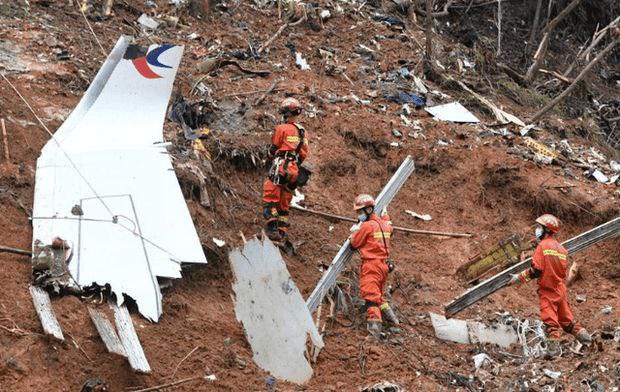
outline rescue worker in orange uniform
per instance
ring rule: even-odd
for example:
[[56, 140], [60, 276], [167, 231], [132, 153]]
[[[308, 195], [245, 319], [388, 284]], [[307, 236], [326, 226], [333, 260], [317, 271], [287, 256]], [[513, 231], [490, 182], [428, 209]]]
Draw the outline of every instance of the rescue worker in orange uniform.
[[304, 185], [307, 180], [308, 172], [300, 168], [301, 163], [308, 157], [308, 136], [304, 128], [295, 121], [302, 112], [302, 106], [297, 99], [289, 97], [283, 100], [278, 111], [282, 114], [285, 123], [277, 126], [272, 136], [269, 151], [269, 156], [272, 161], [268, 176], [263, 185], [263, 215], [266, 221], [265, 232], [272, 240], [279, 241], [285, 239], [289, 225], [289, 208], [295, 188]]
[[538, 277], [538, 290], [541, 319], [545, 325], [547, 333], [547, 356], [552, 357], [560, 355], [561, 351], [560, 344], [561, 329], [574, 335], [577, 340], [583, 344], [588, 345], [593, 341], [585, 328], [575, 321], [569, 304], [567, 290], [565, 282], [568, 264], [568, 251], [556, 240], [555, 235], [560, 229], [560, 221], [554, 215], [544, 214], [536, 219], [535, 237], [540, 241], [533, 253], [531, 267], [518, 274], [511, 275], [510, 284], [525, 283]]
[[394, 268], [393, 263], [388, 260], [391, 248], [391, 238], [393, 230], [389, 215], [384, 211], [381, 217], [374, 213], [375, 203], [373, 197], [367, 194], [361, 194], [355, 199], [353, 208], [358, 215], [358, 224], [352, 227], [352, 233], [350, 238], [351, 248], [359, 250], [361, 261], [359, 278], [361, 295], [365, 302], [367, 329], [373, 337], [377, 338], [381, 335], [383, 318], [397, 327], [399, 322], [394, 312], [383, 296], [388, 275]]

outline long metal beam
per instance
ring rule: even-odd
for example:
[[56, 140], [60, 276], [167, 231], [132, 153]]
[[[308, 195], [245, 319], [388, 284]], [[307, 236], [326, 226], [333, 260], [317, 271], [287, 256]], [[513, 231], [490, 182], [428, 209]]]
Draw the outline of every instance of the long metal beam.
[[[324, 296], [336, 284], [336, 279], [342, 271], [344, 267], [351, 257], [353, 252], [350, 246], [350, 241], [348, 238], [340, 249], [327, 270], [319, 281], [314, 290], [308, 298], [306, 303], [310, 312], [313, 312], [322, 300]], [[408, 155], [401, 165], [388, 182], [376, 199], [375, 211], [380, 211], [390, 203], [415, 169], [415, 165], [411, 157]]]
[[[510, 275], [518, 273], [531, 266], [531, 257], [499, 273], [471, 288], [445, 306], [445, 313], [447, 317], [451, 317], [491, 294], [499, 290], [507, 285], [510, 279]], [[620, 234], [620, 216], [614, 219], [570, 239], [562, 243], [570, 254], [578, 252], [600, 242]]]

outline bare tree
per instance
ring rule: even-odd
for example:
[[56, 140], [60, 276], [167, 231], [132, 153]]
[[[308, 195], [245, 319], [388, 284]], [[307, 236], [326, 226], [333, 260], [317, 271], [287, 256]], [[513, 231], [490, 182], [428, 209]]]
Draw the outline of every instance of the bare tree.
[[532, 47], [534, 43], [539, 26], [541, 10], [542, 6], [542, 0], [537, 1], [536, 9], [534, 17], [529, 38], [526, 45], [524, 52], [524, 56], [529, 56]]
[[531, 118], [530, 122], [533, 123], [539, 119], [549, 110], [564, 98], [571, 92], [575, 89], [578, 84], [588, 73], [592, 68], [611, 52], [618, 43], [620, 43], [620, 38], [615, 38], [612, 42], [593, 59], [580, 73], [575, 79], [570, 86], [569, 86], [560, 94], [539, 111]]
[[543, 30], [543, 37], [535, 54], [532, 65], [529, 68], [525, 76], [525, 80], [529, 83], [533, 80], [541, 66], [545, 56], [550, 38], [554, 30], [561, 21], [572, 12], [572, 10], [578, 6], [583, 0], [572, 0], [558, 15], [547, 24]]

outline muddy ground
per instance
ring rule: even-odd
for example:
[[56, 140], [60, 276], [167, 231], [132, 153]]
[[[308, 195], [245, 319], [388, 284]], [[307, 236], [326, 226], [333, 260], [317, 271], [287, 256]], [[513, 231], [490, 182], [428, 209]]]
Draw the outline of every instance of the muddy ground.
[[[53, 298], [53, 304], [68, 340], [61, 344], [44, 337], [27, 289], [31, 279], [30, 258], [0, 252], [0, 391], [79, 391], [85, 381], [96, 376], [106, 381], [112, 392], [152, 386], [205, 374], [216, 374], [217, 382], [200, 381], [178, 387], [174, 390], [267, 390], [350, 391], [386, 379], [411, 390], [595, 390], [597, 383], [609, 389], [620, 384], [620, 343], [595, 335], [597, 343], [580, 355], [567, 351], [557, 360], [522, 360], [520, 347], [512, 347], [507, 354], [496, 347], [448, 343], [435, 339], [428, 312], [442, 312], [443, 306], [468, 286], [455, 275], [456, 269], [474, 255], [514, 233], [526, 232], [538, 213], [556, 213], [564, 222], [562, 241], [620, 214], [619, 188], [585, 178], [583, 170], [570, 164], [544, 165], [507, 152], [524, 142], [510, 132], [504, 136], [487, 131], [502, 129], [437, 122], [420, 109], [406, 117], [419, 122], [419, 130], [401, 121], [402, 105], [384, 99], [384, 93], [399, 89], [385, 78], [405, 65], [418, 72], [422, 54], [415, 41], [423, 42], [423, 32], [413, 24], [406, 32], [372, 20], [368, 9], [356, 14], [348, 3], [345, 14], [335, 13], [317, 30], [304, 24], [287, 29], [261, 58], [240, 61], [247, 68], [272, 71], [263, 79], [229, 66], [203, 76], [195, 67], [202, 60], [219, 52], [245, 51], [266, 41], [281, 25], [275, 8], [256, 9], [251, 2], [233, 3], [227, 11], [208, 10], [201, 20], [160, 0], [157, 9], [147, 8], [142, 1], [116, 2], [111, 19], [90, 22], [107, 53], [120, 34], [139, 34], [135, 22], [140, 13], [180, 16], [180, 24], [137, 38], [142, 43], [169, 41], [186, 45], [184, 59], [176, 83], [176, 93], [193, 100], [212, 98], [211, 115], [200, 124], [213, 130], [208, 141], [211, 162], [199, 164], [213, 169], [209, 176], [211, 208], [204, 208], [190, 191], [187, 202], [210, 263], [203, 267], [188, 266], [182, 278], [164, 292], [164, 314], [157, 325], [132, 314], [153, 373], [146, 375], [135, 374], [124, 359], [107, 352], [88, 316], [84, 302], [75, 297]], [[377, 194], [406, 155], [412, 155], [418, 168], [390, 206], [390, 214], [396, 225], [420, 229], [474, 233], [474, 238], [440, 238], [397, 233], [392, 241], [397, 270], [391, 276], [392, 298], [406, 322], [399, 342], [364, 344], [365, 330], [339, 313], [327, 323], [324, 348], [314, 367], [314, 377], [303, 387], [279, 381], [269, 387], [269, 375], [255, 365], [241, 325], [236, 321], [231, 296], [231, 273], [225, 252], [241, 243], [240, 231], [247, 237], [260, 233], [262, 223], [260, 195], [264, 173], [264, 150], [276, 120], [276, 104], [289, 93], [301, 100], [307, 109], [301, 121], [309, 132], [312, 164], [317, 168], [304, 192], [308, 208], [350, 216], [351, 199], [360, 191]], [[20, 1], [0, 4], [0, 49], [4, 71], [53, 133], [76, 105], [104, 58], [76, 6], [65, 2], [31, 1], [28, 9]], [[0, 82], [0, 116], [6, 119], [11, 158], [0, 167], [0, 244], [29, 250], [32, 236], [30, 222], [36, 158], [49, 136], [6, 83]], [[591, 333], [620, 326], [620, 237], [573, 256], [581, 262], [582, 278], [569, 287], [574, 313]], [[293, 211], [291, 237], [298, 251], [285, 262], [305, 298], [321, 276], [319, 266], [328, 264], [349, 232], [349, 224]], [[487, 322], [506, 310], [518, 318], [537, 319], [535, 283], [526, 287], [505, 289], [458, 315]], [[536, 135], [538, 141], [557, 141], [566, 136], [573, 147], [594, 145], [610, 159], [619, 155], [589, 135], [582, 137], [583, 119], [563, 119], [561, 111], [549, 115]], [[173, 144], [169, 150], [179, 161], [193, 159], [179, 125], [166, 120], [165, 135]], [[523, 118], [538, 110], [487, 89], [488, 99]], [[495, 119], [464, 94], [431, 83], [430, 87], [462, 100], [487, 125]], [[499, 374], [475, 370], [471, 356], [484, 351], [500, 364]], [[332, 48], [345, 73], [330, 75], [331, 65], [318, 53], [319, 46]], [[467, 51], [447, 34], [440, 37], [441, 58], [448, 59], [451, 46]], [[289, 42], [307, 58], [312, 69], [304, 72], [295, 66]], [[245, 94], [268, 88], [277, 76], [284, 80], [256, 107], [255, 103], [260, 94]], [[355, 287], [356, 258], [341, 279], [342, 287]], [[433, 215], [432, 222], [423, 222], [405, 214], [405, 209]], [[599, 81], [598, 87], [609, 99], [618, 89]], [[352, 94], [371, 103], [329, 101]], [[557, 382], [543, 375], [542, 368], [563, 372]], [[209, 94], [190, 93], [200, 77]], [[360, 43], [374, 50], [358, 56], [354, 48]], [[473, 83], [484, 83], [478, 74], [462, 76]], [[226, 240], [226, 248], [213, 246], [212, 237]], [[575, 294], [586, 295], [585, 303], [575, 303]], [[607, 316], [600, 311], [608, 304], [615, 310]], [[192, 31], [201, 34], [197, 41], [186, 38]], [[63, 50], [71, 56], [67, 61], [58, 59]], [[394, 137], [392, 127], [401, 130], [403, 137]], [[573, 345], [572, 338], [565, 335], [565, 345]]]

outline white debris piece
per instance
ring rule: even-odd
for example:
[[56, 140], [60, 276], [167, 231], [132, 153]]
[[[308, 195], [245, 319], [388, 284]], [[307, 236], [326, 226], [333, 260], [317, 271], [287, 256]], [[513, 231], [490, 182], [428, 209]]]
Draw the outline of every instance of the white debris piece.
[[620, 172], [620, 162], [617, 162], [612, 160], [609, 165], [610, 169], [615, 172]]
[[535, 128], [535, 124], [531, 124], [521, 128], [520, 132], [519, 132], [521, 136], [526, 136], [529, 132], [531, 130]]
[[430, 313], [431, 321], [437, 338], [454, 342], [466, 344], [470, 343], [467, 325], [467, 321], [456, 319], [447, 319], [443, 316], [435, 313]]
[[303, 58], [302, 54], [299, 52], [295, 52], [296, 63], [302, 71], [303, 70], [308, 70], [311, 68], [310, 67], [305, 58]]
[[609, 178], [599, 170], [597, 169], [595, 169], [590, 175], [595, 178], [598, 182], [605, 184], [606, 184], [609, 182]]
[[212, 241], [219, 247], [223, 247], [225, 245], [225, 241], [222, 240], [214, 237], [213, 236]]
[[481, 353], [476, 355], [475, 354], [472, 358], [476, 369], [480, 369], [482, 367], [492, 364], [492, 359], [485, 353]]
[[181, 262], [206, 263], [205, 256], [167, 152], [158, 143], [163, 140], [163, 122], [176, 73], [184, 47], [171, 45], [151, 45], [148, 49], [129, 44], [132, 37], [121, 37], [79, 104], [43, 149], [37, 163], [33, 211], [33, 243], [50, 244], [55, 236], [74, 243], [73, 259], [68, 265], [69, 271], [76, 283], [81, 286], [109, 284], [120, 306], [126, 294], [135, 300], [141, 314], [156, 322], [162, 313], [161, 295], [157, 277], [181, 278]]
[[418, 77], [414, 75], [413, 78], [414, 83], [416, 90], [416, 92], [418, 92], [422, 94], [427, 94], [428, 92], [428, 90], [421, 79]]
[[331, 12], [328, 10], [322, 10], [319, 15], [321, 19], [322, 20], [324, 21], [330, 18], [331, 16]]
[[298, 203], [302, 202], [305, 198], [305, 196], [301, 193], [296, 188], [293, 196], [291, 200], [291, 206], [294, 207], [305, 208]]
[[144, 28], [150, 30], [156, 30], [159, 26], [159, 22], [143, 13], [144, 14], [141, 14], [137, 21]]
[[318, 348], [325, 346], [314, 324], [310, 313], [298, 289], [295, 285], [277, 247], [264, 235], [262, 240], [255, 238], [246, 243], [243, 249], [235, 249], [228, 255], [235, 278], [233, 289], [236, 295], [235, 304], [236, 317], [243, 325], [247, 339], [253, 351], [253, 358], [257, 365], [274, 376], [294, 383], [303, 384], [311, 378], [313, 370], [305, 356], [306, 342], [309, 334], [313, 344]]
[[603, 307], [601, 311], [603, 314], [608, 315], [612, 313], [614, 309], [613, 308], [613, 307], [608, 305], [604, 307]]
[[517, 334], [511, 326], [500, 324], [489, 327], [482, 323], [470, 320], [447, 319], [443, 316], [435, 313], [430, 313], [431, 319], [436, 336], [440, 339], [466, 344], [471, 343], [493, 343], [505, 348], [518, 341]]
[[480, 121], [477, 117], [468, 110], [458, 102], [453, 102], [447, 104], [431, 107], [424, 108], [426, 111], [438, 119], [444, 121], [448, 121], [460, 123], [479, 123]]
[[415, 218], [420, 219], [425, 221], [429, 221], [432, 220], [432, 216], [429, 214], [420, 214], [414, 211], [409, 210], [405, 210], [406, 213], [414, 217]]
[[560, 375], [561, 377], [561, 372], [559, 371], [554, 371], [545, 368], [544, 370], [543, 368], [543, 373], [547, 376], [555, 380], [559, 379]]

